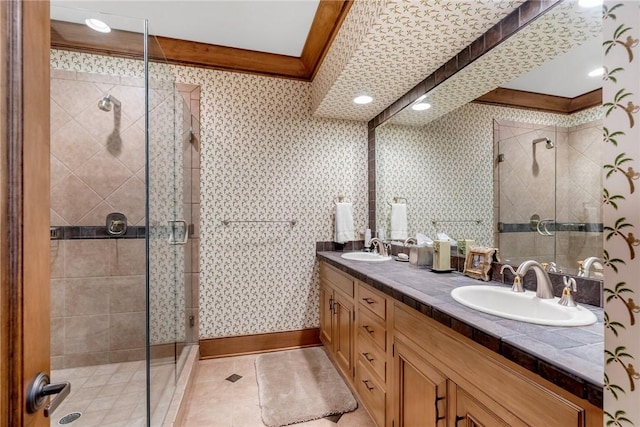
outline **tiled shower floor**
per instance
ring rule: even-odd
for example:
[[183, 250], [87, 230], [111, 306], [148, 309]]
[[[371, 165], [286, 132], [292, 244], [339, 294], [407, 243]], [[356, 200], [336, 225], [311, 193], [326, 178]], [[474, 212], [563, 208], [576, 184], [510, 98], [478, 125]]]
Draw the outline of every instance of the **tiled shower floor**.
[[[57, 409], [51, 419], [50, 427], [59, 426], [59, 420], [66, 415], [75, 412], [83, 413], [80, 418], [68, 424], [61, 424], [73, 427], [89, 427], [93, 426], [108, 427], [134, 427], [146, 425], [146, 373], [144, 361], [129, 362], [58, 370], [52, 372], [52, 382], [71, 381], [71, 393]], [[152, 377], [151, 382], [164, 390], [171, 380], [174, 374], [174, 364], [169, 364], [153, 365], [151, 372]]]
[[[185, 420], [181, 427], [264, 427], [262, 421], [254, 363], [257, 355], [249, 355], [199, 361], [197, 375], [192, 386], [191, 399], [187, 402]], [[358, 409], [353, 412], [345, 414], [336, 423], [328, 419], [321, 419], [292, 425], [292, 427], [376, 427], [360, 403]], [[232, 382], [225, 379], [234, 374], [242, 376], [239, 380]]]

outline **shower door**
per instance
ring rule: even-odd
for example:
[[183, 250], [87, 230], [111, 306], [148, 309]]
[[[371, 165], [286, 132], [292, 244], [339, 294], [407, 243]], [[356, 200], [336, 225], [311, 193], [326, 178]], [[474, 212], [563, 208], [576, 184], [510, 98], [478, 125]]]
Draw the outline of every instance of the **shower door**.
[[[162, 62], [149, 63], [149, 83], [147, 101], [148, 120], [147, 171], [147, 255], [148, 329], [147, 333], [148, 369], [148, 418], [150, 426], [163, 425], [175, 390], [178, 374], [178, 359], [185, 342], [185, 246], [188, 241], [188, 223], [185, 217], [183, 198], [183, 161], [182, 138], [184, 131], [183, 110], [173, 74], [169, 65]], [[155, 43], [155, 39], [150, 38], [150, 43]]]
[[525, 260], [532, 259], [541, 262], [556, 262], [555, 236], [556, 218], [556, 155], [559, 135], [555, 126], [543, 126], [510, 122], [498, 125], [498, 155], [497, 164], [498, 184], [496, 188], [498, 205], [498, 236], [496, 244], [500, 249], [500, 255], [505, 263], [517, 265]]

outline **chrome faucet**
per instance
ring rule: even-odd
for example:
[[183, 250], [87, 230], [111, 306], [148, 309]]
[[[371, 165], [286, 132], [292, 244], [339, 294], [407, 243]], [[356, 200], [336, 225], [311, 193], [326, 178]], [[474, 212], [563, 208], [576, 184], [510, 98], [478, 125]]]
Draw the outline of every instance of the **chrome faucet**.
[[589, 277], [591, 276], [591, 268], [593, 267], [595, 273], [599, 273], [602, 275], [604, 268], [602, 260], [600, 258], [592, 256], [585, 259], [582, 264], [582, 267], [579, 271], [578, 276]]
[[524, 262], [516, 269], [516, 277], [522, 279], [527, 272], [531, 269], [533, 269], [536, 275], [536, 297], [543, 299], [550, 299], [554, 298], [553, 288], [552, 287], [550, 277], [541, 264], [534, 260], [529, 260]]
[[377, 248], [379, 255], [385, 257], [389, 256], [389, 252], [388, 250], [390, 249], [389, 245], [378, 238], [376, 237], [375, 237], [370, 240], [371, 244], [374, 248]]

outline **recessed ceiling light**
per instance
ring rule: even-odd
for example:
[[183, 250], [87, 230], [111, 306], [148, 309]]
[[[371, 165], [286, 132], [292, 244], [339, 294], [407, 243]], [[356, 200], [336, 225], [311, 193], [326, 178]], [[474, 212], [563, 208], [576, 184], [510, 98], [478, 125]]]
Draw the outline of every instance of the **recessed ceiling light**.
[[93, 18], [87, 18], [85, 21], [86, 25], [90, 27], [92, 29], [99, 32], [104, 33], [108, 33], [112, 30], [111, 29], [106, 23], [100, 20]]
[[366, 95], [360, 95], [362, 96], [358, 96], [353, 99], [353, 102], [360, 105], [371, 103], [373, 100], [374, 99], [370, 96]]
[[602, 76], [604, 73], [604, 69], [603, 67], [599, 67], [589, 72], [588, 75], [590, 77], [595, 77]]
[[413, 110], [418, 111], [422, 111], [431, 108], [431, 104], [424, 102], [419, 102], [421, 103], [414, 104], [412, 107]]
[[426, 98], [427, 95], [425, 94], [421, 96], [415, 101], [415, 103], [419, 103]]
[[579, 0], [578, 2], [579, 6], [583, 7], [584, 8], [589, 8], [593, 7], [600, 6], [603, 4], [603, 0]]

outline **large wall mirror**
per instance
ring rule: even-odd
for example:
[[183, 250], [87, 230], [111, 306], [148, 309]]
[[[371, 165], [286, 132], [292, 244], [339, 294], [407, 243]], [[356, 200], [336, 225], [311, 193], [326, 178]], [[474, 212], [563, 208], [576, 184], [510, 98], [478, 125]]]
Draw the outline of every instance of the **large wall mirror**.
[[[600, 8], [582, 8], [575, 2], [562, 2], [557, 5], [478, 59], [449, 78], [376, 129], [376, 223], [378, 228], [389, 228], [390, 204], [395, 200], [406, 201], [409, 236], [420, 232], [434, 239], [439, 232], [455, 239], [471, 239], [481, 245], [499, 247], [502, 261], [516, 265], [529, 258], [548, 263], [565, 273], [601, 278], [603, 260], [601, 151], [602, 139], [601, 76], [590, 77], [586, 74], [602, 65], [602, 29]], [[426, 103], [431, 105], [429, 109], [411, 108]], [[507, 107], [505, 103], [518, 104], [519, 108]], [[579, 271], [579, 261], [583, 261], [583, 270]]]

